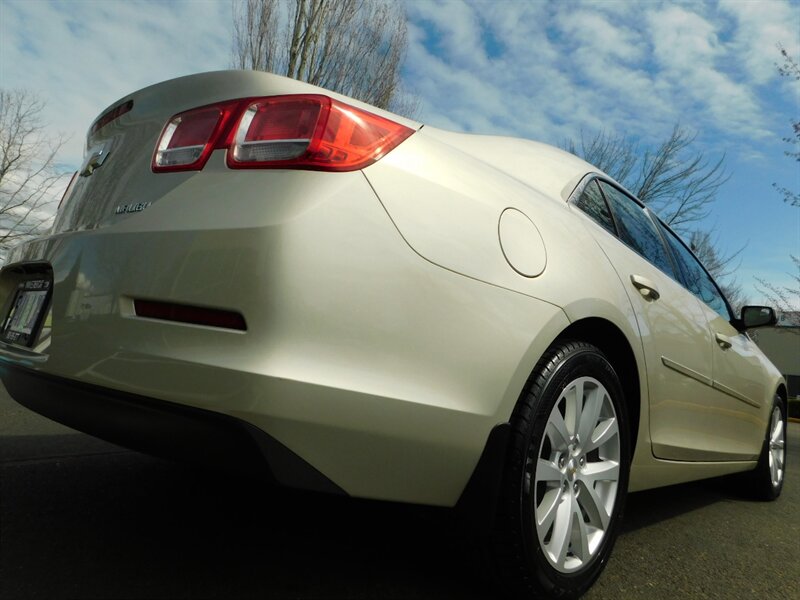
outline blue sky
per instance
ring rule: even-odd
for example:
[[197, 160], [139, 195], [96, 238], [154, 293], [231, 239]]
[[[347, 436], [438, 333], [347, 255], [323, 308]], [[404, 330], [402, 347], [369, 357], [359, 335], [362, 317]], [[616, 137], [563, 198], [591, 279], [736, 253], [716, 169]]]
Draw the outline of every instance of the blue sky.
[[[790, 253], [800, 256], [800, 209], [783, 205], [771, 183], [800, 190], [800, 167], [782, 153], [789, 147], [779, 140], [790, 133], [789, 118], [800, 116], [799, 87], [776, 75], [777, 41], [800, 57], [800, 2], [784, 0], [652, 1], [475, 2], [419, 0], [406, 2], [410, 21], [409, 49], [403, 78], [421, 100], [420, 119], [432, 125], [462, 131], [520, 136], [556, 144], [601, 129], [638, 138], [644, 144], [661, 142], [677, 122], [697, 132], [697, 147], [713, 159], [725, 153], [730, 176], [703, 227], [717, 229], [723, 248], [734, 250], [747, 243], [737, 275], [753, 302], [762, 300], [753, 287], [755, 274], [779, 284], [789, 283]], [[132, 90], [172, 77], [229, 67], [231, 40], [231, 4], [226, 0], [196, 0], [163, 2], [0, 0], [0, 86], [35, 90], [48, 104], [45, 116], [52, 130], [71, 136], [58, 159], [68, 168], [76, 168], [81, 160], [85, 130], [101, 109]]]

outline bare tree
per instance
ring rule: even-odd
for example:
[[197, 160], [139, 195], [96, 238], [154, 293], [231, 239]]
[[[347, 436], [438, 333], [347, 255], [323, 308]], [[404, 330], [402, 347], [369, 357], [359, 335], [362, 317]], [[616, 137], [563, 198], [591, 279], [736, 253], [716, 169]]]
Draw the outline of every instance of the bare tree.
[[[776, 66], [780, 75], [794, 81], [795, 83], [800, 82], [800, 66], [798, 63], [781, 44], [777, 45], [782, 57], [783, 63]], [[792, 131], [792, 135], [781, 139], [785, 142], [792, 145], [795, 149], [785, 151], [785, 154], [796, 161], [800, 162], [800, 118], [794, 118], [790, 120]], [[773, 187], [782, 195], [784, 201], [794, 206], [800, 207], [800, 193], [778, 185], [773, 182]]]
[[583, 158], [627, 187], [631, 180], [631, 173], [639, 161], [639, 145], [634, 139], [620, 135], [614, 135], [602, 131], [587, 140], [585, 133], [581, 132], [580, 146], [570, 139], [565, 141], [561, 146], [566, 150]]
[[[793, 283], [783, 286], [778, 286], [760, 277], [754, 277], [758, 283], [754, 288], [765, 297], [767, 301], [779, 311], [786, 313], [794, 313], [800, 310], [800, 258], [790, 254], [790, 258], [795, 268], [795, 274], [789, 274]], [[795, 59], [791, 56], [782, 44], [776, 44], [782, 58], [782, 64], [775, 64], [780, 75], [796, 82], [800, 82], [800, 66]], [[794, 118], [790, 120], [794, 137], [787, 137], [782, 140], [794, 146], [794, 151], [786, 150], [785, 154], [796, 161], [800, 161], [800, 119]], [[773, 187], [783, 196], [783, 200], [790, 205], [800, 207], [800, 193], [779, 186], [773, 182]]]
[[40, 234], [49, 226], [53, 213], [48, 207], [53, 201], [53, 190], [61, 181], [65, 174], [55, 166], [55, 156], [65, 141], [61, 136], [53, 139], [45, 135], [41, 114], [45, 104], [33, 93], [23, 90], [0, 90], [0, 263], [4, 258], [10, 247], [23, 240]]
[[[760, 277], [754, 277], [758, 283], [754, 288], [765, 297], [767, 301], [779, 311], [785, 313], [797, 313], [800, 309], [800, 258], [790, 254], [790, 258], [794, 266], [795, 274], [789, 274], [792, 280], [791, 284], [783, 286], [778, 286]], [[782, 56], [782, 64], [775, 64], [780, 75], [796, 82], [800, 82], [800, 65], [788, 52], [782, 44], [776, 44]], [[794, 151], [786, 150], [785, 154], [796, 161], [800, 161], [800, 119], [794, 118], [790, 120], [794, 137], [787, 137], [782, 140], [794, 146]], [[782, 195], [785, 202], [793, 206], [800, 207], [800, 193], [779, 186], [773, 182], [773, 186]]]
[[403, 3], [384, 0], [233, 0], [234, 35], [233, 40], [233, 67], [269, 71], [336, 91], [374, 105], [406, 114], [416, 111], [415, 100], [402, 92], [400, 73], [407, 46], [407, 23]]
[[273, 0], [234, 0], [232, 4], [233, 14], [233, 66], [240, 69], [249, 69], [276, 72], [281, 70], [280, 63], [285, 62], [284, 56], [286, 48], [278, 44], [279, 39], [277, 29], [280, 18], [278, 3]]
[[671, 227], [688, 238], [692, 249], [720, 286], [733, 308], [737, 310], [746, 302], [742, 288], [733, 275], [736, 267], [731, 267], [745, 247], [730, 254], [722, 253], [712, 232], [699, 230], [696, 225], [709, 215], [718, 190], [730, 178], [724, 168], [724, 155], [716, 161], [709, 161], [703, 153], [692, 149], [696, 135], [676, 124], [668, 138], [657, 145], [643, 148], [635, 138], [601, 132], [589, 138], [581, 134], [580, 145], [568, 139], [562, 146], [567, 150], [580, 156], [618, 181], [656, 212]]
[[800, 258], [790, 254], [795, 270], [795, 274], [789, 274], [793, 282], [788, 285], [778, 286], [770, 283], [759, 277], [754, 278], [760, 283], [755, 287], [767, 300], [771, 304], [778, 310], [786, 313], [800, 311]]
[[724, 156], [714, 162], [708, 160], [702, 152], [690, 149], [697, 136], [676, 123], [668, 138], [656, 146], [643, 148], [634, 138], [601, 132], [588, 139], [582, 135], [579, 146], [570, 139], [562, 146], [567, 150], [580, 156], [617, 180], [660, 215], [663, 220], [675, 230], [685, 233], [692, 229], [692, 225], [704, 219], [709, 213], [717, 192], [729, 177], [724, 168]]

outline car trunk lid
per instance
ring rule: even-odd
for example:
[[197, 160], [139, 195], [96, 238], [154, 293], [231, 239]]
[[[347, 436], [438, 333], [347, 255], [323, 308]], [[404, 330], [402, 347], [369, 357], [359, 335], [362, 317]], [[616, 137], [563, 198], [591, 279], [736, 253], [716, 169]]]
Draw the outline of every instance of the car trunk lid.
[[151, 86], [124, 97], [102, 112], [89, 129], [84, 160], [74, 181], [57, 214], [53, 228], [53, 233], [104, 228], [117, 223], [147, 208], [192, 178], [202, 176], [202, 171], [155, 173], [151, 167], [153, 155], [159, 138], [165, 126], [174, 115], [192, 109], [239, 98], [292, 94], [324, 94], [417, 129], [419, 124], [359, 102], [296, 80], [256, 71], [221, 71], [182, 77]]

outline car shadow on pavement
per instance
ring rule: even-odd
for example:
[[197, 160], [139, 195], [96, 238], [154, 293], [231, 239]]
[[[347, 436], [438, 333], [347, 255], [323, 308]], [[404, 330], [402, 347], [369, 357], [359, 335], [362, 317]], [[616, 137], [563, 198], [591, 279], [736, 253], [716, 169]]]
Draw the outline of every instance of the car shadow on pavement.
[[0, 437], [0, 576], [5, 597], [171, 597], [238, 598], [253, 597], [298, 598], [489, 598], [494, 595], [485, 580], [476, 575], [447, 510], [276, 489], [260, 481], [178, 465], [105, 444], [82, 435]]
[[[0, 595], [3, 599], [39, 597], [116, 598], [255, 598], [376, 599], [380, 598], [477, 600], [497, 597], [450, 510], [281, 490], [259, 481], [180, 465], [132, 452], [78, 433], [0, 437]], [[774, 514], [774, 507], [743, 511], [735, 508], [743, 499], [740, 487], [728, 477], [630, 494], [620, 540], [607, 571], [589, 594], [592, 598], [672, 598], [676, 585], [683, 585], [684, 597], [704, 597], [704, 591], [688, 593], [699, 585], [693, 567], [718, 568], [726, 562], [706, 559], [707, 539], [721, 539], [715, 547], [736, 559], [735, 526], [720, 527], [750, 513]], [[772, 588], [764, 584], [754, 590], [791, 589], [791, 578], [771, 574]], [[752, 548], [745, 563], [721, 580], [743, 572], [750, 581]], [[742, 582], [737, 580], [716, 598], [736, 598]], [[786, 528], [777, 516], [780, 531]]]
[[726, 476], [628, 494], [621, 533], [631, 532], [699, 510], [720, 502], [737, 501], [751, 501], [749, 497], [742, 493], [741, 486], [737, 485], [736, 476]]

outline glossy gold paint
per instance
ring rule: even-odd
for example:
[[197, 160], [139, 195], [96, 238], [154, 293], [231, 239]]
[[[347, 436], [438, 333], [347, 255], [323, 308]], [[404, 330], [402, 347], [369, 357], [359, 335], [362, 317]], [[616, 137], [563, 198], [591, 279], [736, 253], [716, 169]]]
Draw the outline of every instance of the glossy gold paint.
[[[535, 363], [569, 323], [593, 317], [613, 324], [630, 343], [641, 384], [641, 416], [630, 488], [641, 489], [749, 468], [766, 429], [770, 401], [781, 377], [752, 343], [714, 320], [693, 296], [564, 201], [591, 166], [559, 150], [527, 141], [445, 133], [336, 96], [419, 130], [386, 157], [359, 173], [227, 169], [224, 150], [215, 150], [203, 171], [155, 174], [150, 169], [152, 153], [163, 124], [177, 112], [231, 98], [290, 93], [329, 93], [312, 86], [262, 73], [234, 71], [189, 76], [132, 93], [133, 108], [90, 138], [111, 148], [103, 166], [80, 178], [58, 215], [52, 234], [17, 246], [0, 276], [0, 303], [11, 293], [15, 264], [44, 261], [53, 267], [52, 334], [36, 351], [1, 345], [2, 359], [66, 378], [228, 414], [263, 429], [352, 495], [451, 506], [463, 491], [493, 426], [508, 419]], [[241, 312], [249, 327], [243, 332], [136, 318], [132, 305], [134, 297]], [[527, 277], [508, 263], [498, 231], [501, 215], [510, 208], [525, 216], [540, 234], [545, 261]], [[631, 285], [631, 274], [646, 276], [658, 285], [662, 298], [649, 301]], [[714, 329], [732, 337], [732, 347], [724, 351], [712, 342]], [[709, 385], [709, 380], [749, 398], [757, 407]], [[143, 211], [117, 213], [116, 207], [146, 205]], [[515, 253], [526, 245], [514, 238]]]

